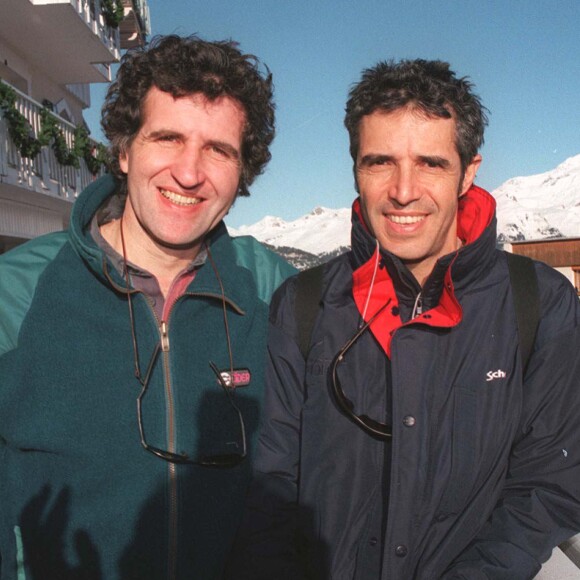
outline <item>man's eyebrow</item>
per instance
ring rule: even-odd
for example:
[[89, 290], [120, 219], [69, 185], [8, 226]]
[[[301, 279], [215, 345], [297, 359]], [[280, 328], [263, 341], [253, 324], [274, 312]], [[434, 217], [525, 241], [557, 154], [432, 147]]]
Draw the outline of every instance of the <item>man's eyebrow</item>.
[[432, 155], [421, 155], [417, 158], [424, 163], [445, 169], [449, 168], [451, 164], [449, 160], [443, 157], [435, 155], [431, 156]]
[[218, 140], [211, 140], [207, 143], [214, 147], [224, 150], [226, 153], [234, 158], [239, 160], [241, 157], [240, 151], [232, 145], [226, 142]]
[[384, 154], [371, 154], [366, 155], [361, 158], [358, 164], [360, 166], [368, 166], [372, 164], [377, 162], [382, 163], [388, 162], [393, 160], [394, 158], [393, 156]]
[[147, 133], [144, 137], [149, 140], [154, 140], [161, 137], [174, 136], [178, 137], [182, 135], [179, 131], [171, 129], [158, 129]]

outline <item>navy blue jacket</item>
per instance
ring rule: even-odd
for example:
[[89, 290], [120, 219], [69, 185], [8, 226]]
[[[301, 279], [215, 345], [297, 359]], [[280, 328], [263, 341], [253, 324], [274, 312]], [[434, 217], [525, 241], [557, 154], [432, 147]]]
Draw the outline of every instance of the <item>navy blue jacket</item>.
[[[278, 290], [271, 306], [265, 420], [258, 447], [253, 484], [232, 560], [231, 578], [322, 579], [344, 580], [527, 579], [535, 576], [554, 546], [580, 530], [580, 305], [573, 287], [561, 274], [541, 263], [535, 264], [539, 284], [541, 317], [535, 347], [525, 377], [522, 372], [515, 315], [505, 254], [496, 249], [494, 202], [486, 192], [474, 187], [460, 205], [458, 234], [465, 246], [440, 260], [422, 289], [396, 256], [379, 251], [355, 210], [352, 251], [330, 262], [325, 268], [321, 305], [306, 362], [298, 350], [293, 277]], [[393, 439], [386, 443], [373, 439], [340, 411], [330, 392], [329, 365], [357, 328], [370, 293], [367, 319], [390, 297], [389, 307], [347, 354], [338, 371], [342, 386], [357, 412], [392, 425]], [[419, 294], [423, 313], [411, 318]]]

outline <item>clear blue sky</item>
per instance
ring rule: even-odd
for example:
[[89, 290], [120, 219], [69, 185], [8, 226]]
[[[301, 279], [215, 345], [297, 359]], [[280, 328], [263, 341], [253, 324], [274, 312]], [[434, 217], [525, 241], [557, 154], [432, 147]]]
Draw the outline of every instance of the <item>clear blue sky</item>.
[[[511, 177], [545, 172], [580, 151], [580, 0], [441, 0], [437, 2], [380, 0], [149, 0], [153, 34], [198, 34], [208, 40], [235, 39], [244, 51], [257, 55], [273, 71], [277, 109], [277, 134], [272, 150], [273, 157], [265, 173], [253, 184], [251, 197], [238, 200], [225, 221], [235, 227], [256, 222], [265, 215], [275, 215], [291, 221], [320, 205], [332, 208], [348, 207], [355, 197], [346, 130], [342, 126], [348, 88], [358, 80], [363, 69], [388, 58], [435, 58], [449, 61], [458, 75], [470, 77], [491, 114], [483, 152], [484, 161], [476, 182], [490, 191]], [[102, 138], [97, 122], [105, 85], [92, 85], [93, 107], [87, 118], [95, 137]]]

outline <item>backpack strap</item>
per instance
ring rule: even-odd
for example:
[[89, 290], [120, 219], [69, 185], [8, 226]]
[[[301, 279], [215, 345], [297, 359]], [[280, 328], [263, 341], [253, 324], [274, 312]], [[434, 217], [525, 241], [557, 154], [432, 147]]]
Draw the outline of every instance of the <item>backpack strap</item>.
[[299, 272], [297, 278], [295, 300], [295, 314], [297, 323], [299, 348], [305, 360], [306, 360], [310, 347], [311, 337], [318, 311], [322, 292], [323, 265], [319, 265], [312, 268]]
[[506, 252], [507, 261], [510, 277], [518, 330], [522, 367], [524, 374], [533, 350], [540, 316], [539, 293], [536, 273], [533, 260], [527, 257]]
[[[540, 316], [539, 293], [536, 273], [533, 261], [527, 257], [505, 252], [512, 290], [519, 338], [522, 367], [524, 374], [533, 350]], [[302, 355], [306, 359], [309, 351], [312, 333], [318, 310], [322, 291], [323, 264], [301, 272], [297, 276], [295, 300], [295, 309], [298, 333], [298, 343]]]

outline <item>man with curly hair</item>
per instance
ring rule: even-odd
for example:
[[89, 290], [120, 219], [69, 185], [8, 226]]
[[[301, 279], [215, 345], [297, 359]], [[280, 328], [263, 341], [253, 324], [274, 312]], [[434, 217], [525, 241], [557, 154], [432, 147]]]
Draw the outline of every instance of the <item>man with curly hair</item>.
[[113, 175], [102, 177], [85, 190], [74, 205], [69, 231], [38, 238], [0, 257], [0, 551], [2, 580], [31, 579], [218, 579], [238, 521], [260, 414], [268, 305], [272, 290], [294, 270], [251, 238], [230, 238], [222, 220], [238, 196], [248, 196], [248, 188], [270, 159], [269, 147], [275, 133], [271, 74], [262, 72], [257, 58], [241, 53], [234, 42], [208, 42], [196, 37], [167, 36], [154, 39], [148, 48], [126, 53], [105, 101], [102, 124], [111, 144]]

